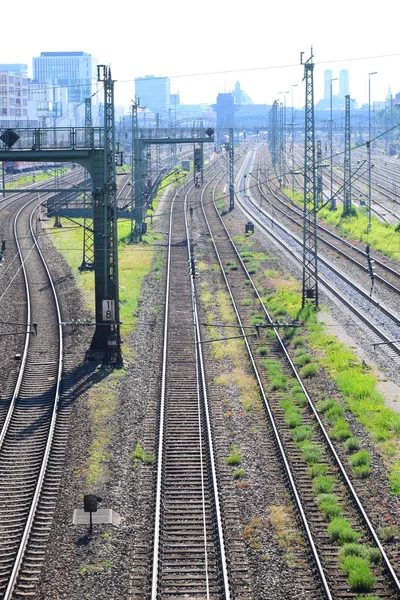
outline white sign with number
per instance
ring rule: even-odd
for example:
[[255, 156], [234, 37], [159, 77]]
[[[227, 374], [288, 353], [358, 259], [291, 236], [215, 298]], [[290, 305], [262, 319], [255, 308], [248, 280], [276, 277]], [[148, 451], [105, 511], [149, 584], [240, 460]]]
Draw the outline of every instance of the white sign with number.
[[115, 301], [113, 300], [103, 300], [102, 303], [102, 320], [105, 321], [114, 321], [115, 319]]

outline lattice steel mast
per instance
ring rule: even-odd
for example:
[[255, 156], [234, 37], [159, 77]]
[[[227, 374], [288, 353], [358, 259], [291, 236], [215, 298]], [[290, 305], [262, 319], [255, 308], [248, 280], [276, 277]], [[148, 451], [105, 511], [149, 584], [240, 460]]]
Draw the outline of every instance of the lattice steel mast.
[[351, 140], [350, 117], [350, 95], [345, 95], [345, 137], [344, 160], [344, 185], [343, 208], [343, 216], [348, 216], [351, 212], [352, 205], [351, 194]]
[[[83, 235], [83, 254], [82, 263], [78, 270], [94, 270], [94, 243], [93, 218], [91, 200], [91, 192], [87, 192], [85, 191], [83, 195], [84, 218]], [[92, 147], [92, 142], [93, 131], [92, 128], [92, 107], [91, 98], [85, 98], [85, 137], [87, 147]], [[84, 187], [90, 187], [90, 177], [86, 168], [84, 171]]]
[[317, 209], [315, 150], [314, 105], [313, 72], [314, 71], [313, 52], [311, 47], [311, 57], [304, 63], [303, 62], [303, 53], [301, 53], [301, 62], [304, 66], [304, 78], [306, 83], [305, 96], [305, 145], [304, 168], [304, 205], [303, 238], [303, 274], [302, 297], [302, 306], [304, 307], [306, 303], [311, 303], [318, 307], [318, 274], [317, 251], [317, 223], [316, 219]]
[[98, 80], [104, 83], [104, 186], [95, 190], [93, 205], [95, 282], [96, 322], [102, 325], [96, 328], [90, 350], [92, 352], [103, 351], [103, 363], [122, 366], [119, 308], [118, 259], [117, 214], [116, 179], [115, 146], [114, 97], [114, 83], [111, 77], [111, 69], [103, 65], [98, 65]]

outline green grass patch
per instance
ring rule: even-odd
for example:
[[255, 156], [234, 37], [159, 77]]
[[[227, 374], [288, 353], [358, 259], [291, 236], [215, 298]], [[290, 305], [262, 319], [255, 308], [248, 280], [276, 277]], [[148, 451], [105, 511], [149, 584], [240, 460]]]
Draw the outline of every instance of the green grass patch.
[[333, 478], [328, 475], [320, 476], [316, 477], [313, 481], [313, 490], [318, 494], [328, 494], [332, 493], [335, 487], [335, 482]]
[[298, 443], [303, 442], [307, 440], [311, 440], [313, 436], [313, 430], [311, 426], [307, 425], [301, 425], [291, 430], [291, 435], [294, 441]]
[[143, 448], [140, 444], [141, 443], [137, 443], [136, 447], [133, 453], [132, 452], [132, 457], [133, 463], [135, 467], [141, 462], [145, 464], [151, 464], [153, 463], [155, 459], [154, 455], [149, 453], [145, 450]]
[[237, 465], [241, 464], [242, 460], [242, 453], [238, 446], [235, 444], [233, 444], [230, 449], [230, 453], [228, 457], [226, 459], [227, 464], [232, 465]]
[[361, 466], [369, 465], [371, 464], [372, 456], [370, 452], [366, 450], [362, 450], [358, 452], [349, 457], [349, 464], [354, 467]]
[[298, 427], [301, 423], [302, 419], [300, 413], [299, 415], [298, 411], [293, 410], [289, 412], [286, 412], [285, 417], [285, 424], [290, 428]]
[[344, 441], [352, 436], [350, 429], [349, 424], [346, 420], [342, 418], [338, 418], [335, 422], [331, 430], [331, 436], [335, 439], [340, 441]]
[[249, 298], [246, 298], [242, 300], [241, 303], [244, 306], [251, 306], [253, 304], [253, 300]]
[[346, 440], [345, 439], [344, 445], [346, 449], [349, 453], [352, 453], [359, 450], [361, 443], [359, 439], [355, 437], [351, 437]]
[[316, 463], [320, 460], [321, 456], [321, 448], [318, 446], [308, 441], [306, 441], [302, 443], [301, 442], [300, 446], [303, 458], [308, 464]]
[[341, 545], [346, 543], [350, 543], [357, 542], [361, 535], [359, 532], [353, 529], [349, 521], [345, 518], [341, 517], [337, 517], [332, 520], [328, 527], [328, 533], [333, 541], [337, 542]]
[[316, 364], [312, 363], [313, 364], [307, 364], [300, 369], [300, 376], [303, 378], [310, 378], [315, 376], [318, 372], [318, 367]]
[[338, 499], [336, 495], [331, 493], [321, 493], [317, 498], [317, 503], [321, 511], [324, 515], [326, 519], [331, 520], [338, 517], [342, 515], [342, 508], [338, 503]]
[[245, 472], [246, 471], [242, 468], [238, 469], [236, 469], [233, 471], [233, 475], [234, 479], [240, 479], [244, 476]]
[[293, 361], [295, 365], [301, 367], [306, 365], [310, 363], [313, 359], [311, 356], [305, 353], [303, 353], [295, 357]]
[[269, 348], [266, 346], [260, 346], [257, 350], [258, 354], [261, 356], [267, 356], [269, 352]]
[[376, 579], [372, 573], [367, 559], [359, 556], [350, 555], [344, 558], [341, 564], [342, 571], [345, 572], [348, 578], [348, 582], [351, 589], [356, 592], [368, 592], [372, 590], [376, 583]]
[[398, 530], [396, 526], [392, 525], [393, 526], [387, 526], [383, 527], [378, 530], [378, 535], [380, 539], [384, 542], [388, 543], [393, 542], [396, 538], [398, 534]]
[[310, 477], [313, 479], [319, 476], [323, 476], [327, 474], [330, 468], [326, 465], [317, 463], [315, 464], [311, 464], [309, 471]]

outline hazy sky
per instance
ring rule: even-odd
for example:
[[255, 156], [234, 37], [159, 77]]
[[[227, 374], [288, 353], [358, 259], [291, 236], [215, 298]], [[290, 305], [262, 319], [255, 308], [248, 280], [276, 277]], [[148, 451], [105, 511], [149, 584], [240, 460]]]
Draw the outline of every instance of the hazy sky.
[[[269, 0], [249, 0], [240, 3], [233, 0], [170, 1], [152, 0], [119, 0], [107, 3], [100, 0], [69, 0], [65, 2], [45, 0], [21, 0], [14, 5], [8, 3], [3, 11], [0, 44], [0, 62], [27, 63], [32, 76], [32, 57], [43, 51], [83, 51], [89, 53], [102, 64], [110, 65], [115, 84], [115, 99], [118, 104], [129, 105], [134, 97], [134, 77], [147, 75], [170, 76], [172, 93], [179, 91], [182, 103], [215, 102], [218, 93], [232, 90], [237, 80], [255, 103], [270, 103], [284, 96], [278, 92], [288, 92], [287, 104], [291, 104], [292, 86], [295, 106], [304, 106], [304, 67], [300, 66], [300, 51], [308, 58], [313, 47], [315, 64], [314, 75], [316, 103], [323, 95], [323, 74], [325, 69], [332, 69], [335, 78], [341, 69], [349, 69], [350, 94], [360, 103], [368, 101], [368, 72], [379, 71], [371, 79], [371, 100], [385, 100], [390, 85], [393, 94], [400, 92], [400, 39], [398, 23], [398, 0], [371, 3], [364, 0], [336, 0], [332, 3], [314, 0], [277, 2]], [[334, 81], [333, 94], [339, 92]]]

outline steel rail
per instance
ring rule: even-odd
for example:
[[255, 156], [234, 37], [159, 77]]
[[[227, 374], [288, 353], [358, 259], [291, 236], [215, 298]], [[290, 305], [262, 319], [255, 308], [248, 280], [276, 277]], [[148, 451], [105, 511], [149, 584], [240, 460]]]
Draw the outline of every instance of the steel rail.
[[61, 312], [54, 284], [50, 272], [43, 255], [38, 245], [38, 242], [33, 229], [33, 216], [37, 207], [36, 205], [30, 216], [30, 231], [41, 260], [48, 277], [53, 296], [57, 317], [59, 341], [58, 348], [58, 366], [57, 379], [54, 397], [54, 401], [47, 441], [39, 474], [34, 494], [17, 555], [14, 564], [7, 588], [6, 588], [3, 600], [10, 600], [12, 596], [13, 591], [28, 542], [30, 533], [40, 496], [40, 494], [46, 472], [49, 457], [52, 443], [57, 414], [62, 373], [62, 365], [63, 347], [61, 317]]

